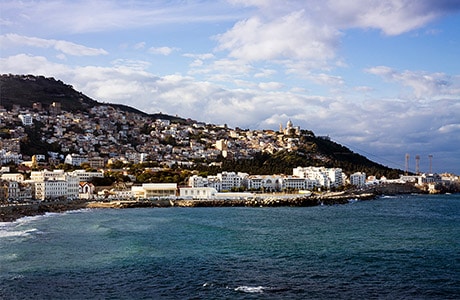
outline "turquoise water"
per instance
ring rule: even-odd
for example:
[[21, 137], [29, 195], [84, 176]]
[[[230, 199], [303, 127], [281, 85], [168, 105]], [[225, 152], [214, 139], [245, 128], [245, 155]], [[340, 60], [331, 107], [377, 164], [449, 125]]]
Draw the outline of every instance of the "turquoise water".
[[13, 223], [0, 223], [0, 299], [331, 299], [460, 299], [460, 195], [426, 196], [412, 195], [384, 198], [335, 206], [256, 208], [151, 208], [116, 210], [87, 210], [20, 219]]

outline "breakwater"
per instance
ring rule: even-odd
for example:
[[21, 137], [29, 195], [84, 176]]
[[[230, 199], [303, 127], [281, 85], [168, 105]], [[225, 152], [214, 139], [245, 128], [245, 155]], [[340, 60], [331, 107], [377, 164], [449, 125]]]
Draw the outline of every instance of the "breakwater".
[[342, 192], [343, 193], [330, 193], [308, 196], [297, 195], [269, 196], [256, 196], [237, 199], [181, 199], [137, 200], [126, 200], [107, 202], [89, 202], [87, 205], [88, 208], [118, 208], [151, 207], [243, 207], [265, 207], [288, 206], [296, 206], [300, 207], [324, 205], [347, 204], [351, 199], [362, 200], [369, 200], [375, 198], [375, 194], [369, 193], [358, 194]]

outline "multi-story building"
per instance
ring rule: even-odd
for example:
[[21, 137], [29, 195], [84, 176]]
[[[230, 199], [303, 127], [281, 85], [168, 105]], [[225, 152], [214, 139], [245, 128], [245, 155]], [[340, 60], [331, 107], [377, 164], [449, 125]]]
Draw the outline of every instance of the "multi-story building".
[[18, 153], [9, 151], [5, 151], [3, 148], [1, 151], [0, 149], [0, 164], [6, 164], [10, 163], [19, 164], [22, 160], [22, 155]]
[[217, 178], [220, 180], [222, 187], [221, 185], [221, 190], [225, 190], [229, 191], [233, 188], [238, 188], [242, 186], [242, 177], [237, 174], [234, 172], [223, 172], [217, 174]]
[[349, 180], [350, 180], [350, 184], [353, 185], [360, 187], [365, 185], [366, 183], [366, 174], [362, 172], [357, 172], [352, 174], [351, 173]]
[[250, 175], [252, 176], [247, 176], [244, 180], [245, 186], [250, 190], [255, 190], [262, 189], [266, 191], [279, 191], [283, 189], [283, 177], [279, 175]]
[[82, 155], [71, 153], [73, 154], [68, 154], [65, 158], [65, 163], [68, 164], [76, 166], [80, 166], [83, 163], [88, 162], [88, 157], [84, 155]]
[[103, 178], [104, 176], [103, 172], [88, 172], [84, 170], [76, 170], [68, 174], [78, 177], [78, 180], [81, 182], [87, 182], [91, 180], [93, 178]]
[[21, 182], [24, 181], [24, 175], [20, 173], [5, 173], [0, 175], [2, 180], [11, 181]]
[[18, 116], [24, 126], [29, 126], [33, 125], [33, 119], [32, 115], [28, 114], [19, 114], [19, 116]]
[[327, 188], [338, 187], [343, 185], [343, 178], [342, 169], [338, 168], [313, 167], [298, 167], [293, 169], [293, 175], [298, 177], [305, 178], [317, 181], [319, 186]]
[[284, 176], [282, 179], [282, 189], [304, 190], [311, 190], [317, 186], [318, 186], [318, 181], [313, 179], [306, 178], [302, 178], [295, 176]]
[[35, 184], [35, 199], [41, 200], [54, 199], [64, 197], [68, 199], [74, 199], [78, 198], [79, 192], [79, 177], [68, 173], [66, 173], [62, 170], [58, 170], [50, 171], [45, 170], [43, 171], [35, 171], [31, 172], [31, 179]]

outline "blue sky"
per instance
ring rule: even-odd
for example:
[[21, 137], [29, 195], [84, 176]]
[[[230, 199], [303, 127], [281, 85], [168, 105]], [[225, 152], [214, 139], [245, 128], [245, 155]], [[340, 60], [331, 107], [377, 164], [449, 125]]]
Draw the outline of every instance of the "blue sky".
[[276, 129], [288, 120], [319, 135], [328, 135], [334, 140], [384, 165], [404, 169], [406, 152], [410, 155], [410, 170], [415, 171], [415, 156], [420, 154], [420, 171], [429, 172], [428, 155], [433, 155], [433, 171], [460, 174], [460, 35], [460, 0], [367, 0], [353, 1], [341, 0], [277, 1], [273, 0], [157, 1], [136, 0], [128, 1], [39, 1], [6, 1], [0, 0], [0, 73], [45, 75], [59, 79], [98, 101], [127, 104], [149, 113], [161, 112], [211, 123], [251, 129]]

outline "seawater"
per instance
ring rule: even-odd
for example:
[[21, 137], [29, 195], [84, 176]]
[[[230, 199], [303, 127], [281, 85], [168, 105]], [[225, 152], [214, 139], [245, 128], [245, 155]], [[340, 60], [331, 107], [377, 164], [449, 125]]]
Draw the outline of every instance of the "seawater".
[[0, 299], [332, 299], [460, 299], [460, 195], [411, 195], [407, 196], [384, 197], [370, 201], [359, 201], [344, 205], [309, 207], [239, 208], [146, 208], [117, 210], [113, 209], [87, 210], [24, 218], [12, 223], [0, 223]]

